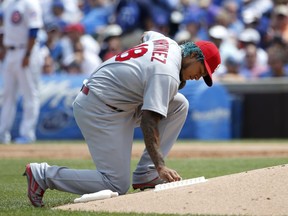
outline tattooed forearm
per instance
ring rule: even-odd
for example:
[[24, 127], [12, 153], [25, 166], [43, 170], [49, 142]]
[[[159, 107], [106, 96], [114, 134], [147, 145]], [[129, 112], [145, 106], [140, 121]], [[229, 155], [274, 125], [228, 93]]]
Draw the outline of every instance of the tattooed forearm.
[[144, 140], [146, 148], [156, 168], [157, 168], [161, 167], [165, 165], [164, 160], [159, 148], [160, 142], [159, 137], [158, 124], [161, 118], [162, 117], [158, 114], [150, 111], [143, 111], [143, 113], [141, 123], [141, 128], [144, 136]]

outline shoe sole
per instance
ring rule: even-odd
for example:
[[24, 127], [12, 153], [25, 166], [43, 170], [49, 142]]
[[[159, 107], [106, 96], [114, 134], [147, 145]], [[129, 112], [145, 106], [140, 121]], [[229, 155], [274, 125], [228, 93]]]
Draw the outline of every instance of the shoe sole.
[[151, 189], [155, 188], [156, 185], [165, 183], [166, 182], [162, 180], [158, 177], [156, 177], [156, 178], [147, 183], [137, 184], [133, 184], [132, 186], [134, 190], [141, 189], [139, 190], [144, 191], [146, 189]]
[[132, 185], [132, 186], [134, 190], [141, 189], [139, 190], [144, 191], [146, 189], [151, 189], [155, 188], [156, 185], [152, 184], [145, 184], [143, 187], [143, 184], [136, 184]]

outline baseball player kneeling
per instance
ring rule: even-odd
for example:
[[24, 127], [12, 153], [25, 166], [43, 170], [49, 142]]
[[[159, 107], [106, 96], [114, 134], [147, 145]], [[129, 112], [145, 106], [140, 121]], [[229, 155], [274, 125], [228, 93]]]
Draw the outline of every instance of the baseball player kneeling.
[[165, 182], [179, 181], [181, 177], [176, 171], [166, 166], [164, 160], [178, 137], [186, 118], [188, 110], [188, 100], [177, 90], [184, 87], [187, 80], [198, 80], [202, 77], [208, 86], [212, 86], [212, 74], [221, 62], [219, 52], [215, 45], [209, 41], [187, 42], [179, 46], [175, 41], [157, 32], [149, 31], [143, 35], [141, 44], [117, 55], [104, 62], [100, 66], [90, 77], [83, 87], [73, 103], [74, 115], [89, 148], [90, 153], [97, 169], [91, 170], [79, 170], [58, 166], [51, 166], [46, 163], [27, 163], [25, 172], [28, 182], [28, 196], [32, 204], [38, 207], [43, 206], [43, 194], [47, 188], [78, 194], [92, 193], [107, 189], [124, 195], [130, 187], [130, 165], [134, 128], [140, 126], [144, 135], [145, 149], [133, 174], [132, 188], [142, 190], [155, 187], [155, 185]]

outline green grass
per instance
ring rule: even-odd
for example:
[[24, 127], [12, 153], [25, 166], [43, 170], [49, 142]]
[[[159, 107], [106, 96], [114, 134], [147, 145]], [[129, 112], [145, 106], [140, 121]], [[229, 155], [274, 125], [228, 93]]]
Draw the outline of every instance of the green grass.
[[[81, 212], [70, 212], [50, 209], [53, 207], [73, 202], [74, 199], [80, 196], [57, 191], [47, 190], [44, 198], [46, 206], [43, 208], [35, 208], [31, 206], [26, 195], [26, 189], [27, 187], [26, 178], [22, 176], [26, 162], [40, 162], [45, 161], [52, 165], [54, 164], [67, 166], [71, 168], [89, 168], [94, 169], [94, 164], [89, 160], [54, 160], [44, 159], [40, 160], [30, 159], [0, 159], [0, 192], [1, 196], [0, 201], [0, 216], [9, 215], [29, 216], [33, 215], [37, 216], [58, 215], [67, 215], [71, 216], [82, 215], [111, 215], [115, 216], [122, 215], [144, 215], [142, 214], [128, 214]], [[288, 163], [288, 158], [208, 158], [202, 159], [168, 159], [167, 164], [172, 168], [176, 169], [184, 179], [202, 176], [209, 178], [235, 173], [261, 168]], [[137, 160], [133, 160], [132, 163], [131, 171], [135, 168]], [[147, 215], [156, 215], [154, 214], [144, 214]], [[129, 193], [133, 192], [131, 188]]]

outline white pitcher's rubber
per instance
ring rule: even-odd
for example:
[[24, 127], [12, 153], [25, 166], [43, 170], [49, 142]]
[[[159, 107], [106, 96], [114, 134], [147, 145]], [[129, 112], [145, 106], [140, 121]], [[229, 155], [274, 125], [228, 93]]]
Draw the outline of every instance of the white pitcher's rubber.
[[199, 183], [202, 183], [207, 181], [204, 176], [200, 177], [190, 179], [182, 180], [174, 182], [170, 182], [162, 184], [156, 185], [154, 190], [155, 192], [157, 191], [164, 190], [168, 189], [175, 188], [183, 186], [191, 185]]

